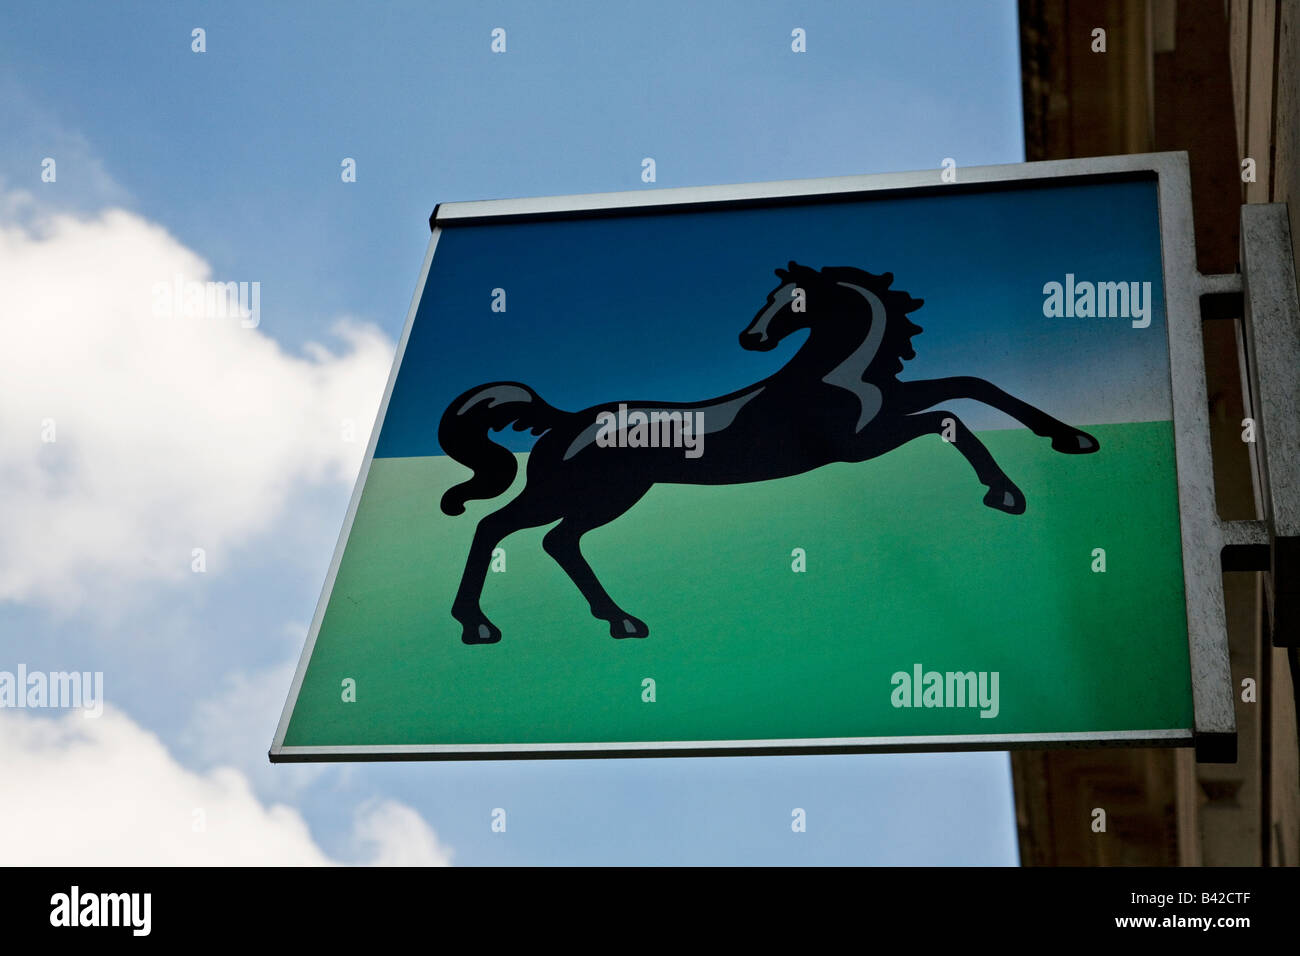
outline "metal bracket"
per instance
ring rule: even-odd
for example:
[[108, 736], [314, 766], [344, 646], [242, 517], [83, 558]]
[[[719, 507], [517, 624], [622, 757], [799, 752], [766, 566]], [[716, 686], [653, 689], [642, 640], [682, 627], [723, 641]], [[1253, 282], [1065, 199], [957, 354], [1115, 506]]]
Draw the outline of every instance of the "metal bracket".
[[1223, 571], [1267, 571], [1264, 580], [1272, 645], [1284, 647], [1300, 645], [1300, 311], [1286, 204], [1249, 204], [1241, 207], [1241, 275], [1202, 276], [1202, 313], [1205, 318], [1240, 318], [1239, 335], [1244, 404], [1256, 427], [1251, 452], [1258, 520], [1220, 521]]

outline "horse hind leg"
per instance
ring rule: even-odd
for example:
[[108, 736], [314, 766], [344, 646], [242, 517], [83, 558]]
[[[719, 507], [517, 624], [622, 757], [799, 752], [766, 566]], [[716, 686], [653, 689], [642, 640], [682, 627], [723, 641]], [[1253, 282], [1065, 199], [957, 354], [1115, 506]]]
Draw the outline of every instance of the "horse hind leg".
[[581, 537], [589, 531], [612, 520], [625, 512], [643, 495], [646, 489], [642, 490], [629, 501], [624, 497], [620, 507], [607, 509], [601, 514], [572, 515], [564, 519], [543, 537], [543, 547], [571, 579], [588, 602], [593, 616], [608, 623], [611, 637], [618, 639], [648, 637], [649, 629], [645, 622], [623, 610], [609, 595], [582, 554], [580, 546]]
[[526, 487], [521, 494], [502, 508], [484, 517], [477, 526], [460, 584], [451, 609], [452, 617], [462, 625], [462, 641], [466, 644], [490, 644], [501, 641], [501, 632], [481, 610], [480, 599], [493, 551], [499, 542], [515, 531], [544, 524], [555, 519], [556, 515], [543, 510], [539, 503], [530, 500]]

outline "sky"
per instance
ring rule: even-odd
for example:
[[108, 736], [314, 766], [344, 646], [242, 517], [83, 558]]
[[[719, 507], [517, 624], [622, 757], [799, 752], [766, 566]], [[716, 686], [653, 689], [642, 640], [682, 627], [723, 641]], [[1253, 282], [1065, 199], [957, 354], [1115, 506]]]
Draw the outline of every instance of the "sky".
[[[847, 864], [1014, 864], [1018, 858], [1006, 754], [269, 766], [265, 756], [330, 559], [428, 242], [428, 217], [436, 202], [787, 179], [1023, 160], [1015, 3], [661, 3], [652, 8], [598, 4], [139, 3], [127, 6], [56, 2], [5, 8], [0, 39], [0, 286], [8, 297], [0, 327], [0, 671], [103, 671], [105, 712], [0, 709], [0, 863]], [[159, 314], [156, 288], [174, 280], [260, 283], [258, 324]], [[806, 809], [807, 832], [790, 830], [794, 807]], [[807, 53], [791, 52], [794, 28], [806, 30]], [[641, 182], [644, 157], [656, 159], [656, 182]], [[505, 834], [491, 828], [495, 808], [510, 814]], [[491, 52], [496, 27], [506, 30], [506, 52]], [[344, 160], [355, 160], [356, 182], [341, 177]]]

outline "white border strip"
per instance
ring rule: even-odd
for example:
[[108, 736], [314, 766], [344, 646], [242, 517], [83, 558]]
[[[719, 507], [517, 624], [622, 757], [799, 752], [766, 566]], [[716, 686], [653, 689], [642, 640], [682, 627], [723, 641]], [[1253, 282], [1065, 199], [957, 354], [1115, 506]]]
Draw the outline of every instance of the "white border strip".
[[1175, 170], [1177, 153], [1152, 153], [959, 168], [956, 183], [943, 183], [940, 170], [813, 178], [744, 184], [667, 188], [544, 197], [451, 202], [437, 205], [433, 218], [435, 225], [453, 225], [460, 221], [502, 217], [607, 211], [733, 201], [783, 199], [887, 190], [907, 190], [925, 187], [944, 189], [963, 185], [1009, 183], [1076, 176], [1151, 171], [1163, 174]]
[[948, 735], [850, 738], [797, 738], [764, 740], [598, 742], [564, 743], [436, 745], [353, 745], [281, 748], [274, 762], [288, 762], [295, 759], [356, 757], [374, 759], [428, 756], [464, 757], [477, 756], [496, 758], [539, 755], [602, 756], [612, 752], [647, 756], [686, 755], [700, 751], [739, 755], [778, 751], [823, 749], [863, 752], [920, 751], [927, 749], [1001, 750], [1047, 744], [1154, 746], [1180, 746], [1191, 742], [1194, 733], [1187, 728], [1133, 731], [1037, 733], [999, 735]]

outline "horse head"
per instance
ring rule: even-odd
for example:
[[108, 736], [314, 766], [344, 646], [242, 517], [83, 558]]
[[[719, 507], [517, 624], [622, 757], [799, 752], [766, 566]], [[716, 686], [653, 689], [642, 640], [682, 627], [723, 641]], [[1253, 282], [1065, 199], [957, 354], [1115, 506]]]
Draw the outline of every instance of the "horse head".
[[741, 347], [753, 351], [770, 351], [789, 335], [798, 330], [810, 327], [809, 297], [820, 283], [820, 277], [817, 271], [790, 261], [787, 269], [776, 269], [775, 273], [782, 283], [767, 296], [766, 305], [759, 310], [749, 325], [740, 334], [739, 339]]
[[877, 275], [852, 267], [826, 267], [819, 271], [790, 261], [787, 268], [774, 270], [781, 282], [767, 297], [767, 301], [738, 338], [743, 349], [769, 352], [791, 333], [807, 327], [816, 336], [820, 329], [836, 332], [835, 338], [850, 342], [856, 348], [867, 346], [863, 369], [872, 364], [884, 375], [893, 375], [902, 370], [902, 361], [916, 357], [909, 339], [923, 330], [906, 318], [906, 314], [920, 307], [924, 301], [890, 288], [892, 273]]

